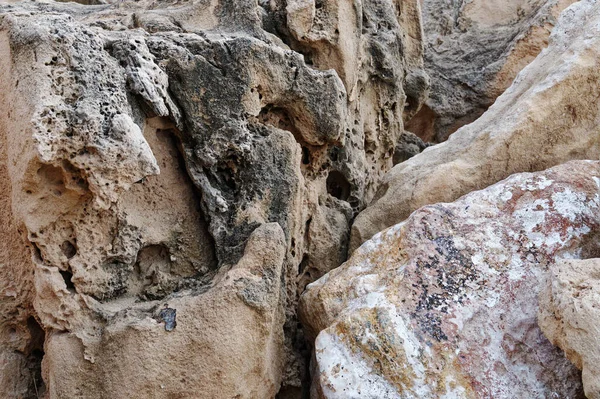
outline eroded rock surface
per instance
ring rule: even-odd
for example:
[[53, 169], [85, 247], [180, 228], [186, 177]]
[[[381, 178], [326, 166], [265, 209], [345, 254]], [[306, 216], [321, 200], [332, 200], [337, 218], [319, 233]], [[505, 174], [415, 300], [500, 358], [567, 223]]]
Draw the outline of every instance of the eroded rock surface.
[[425, 206], [412, 214], [406, 221], [378, 234], [360, 247], [346, 263], [309, 286], [301, 299], [301, 317], [315, 341], [314, 395], [323, 398], [450, 398], [581, 397], [581, 381], [577, 369], [545, 338], [537, 324], [538, 294], [549, 277], [551, 265], [562, 259], [576, 258], [598, 250], [597, 233], [600, 223], [600, 163], [595, 161], [575, 161], [535, 174], [518, 174], [485, 189], [471, 193], [452, 203]]
[[600, 107], [596, 100], [600, 95], [600, 71], [597, 67], [600, 57], [600, 10], [595, 1], [580, 1], [564, 11], [550, 39], [549, 47], [521, 72], [511, 87], [497, 99], [496, 103], [476, 121], [453, 134], [447, 142], [428, 148], [422, 153], [394, 167], [385, 177], [374, 202], [358, 216], [352, 227], [351, 251], [378, 232], [407, 218], [411, 212], [426, 204], [453, 201], [464, 194], [487, 186], [501, 180], [514, 173], [542, 170], [574, 159], [600, 159], [600, 134], [597, 121], [600, 115]]
[[456, 1], [424, 0], [422, 4], [425, 35], [425, 67], [431, 78], [432, 87], [429, 99], [416, 117], [409, 122], [407, 129], [429, 142], [442, 142], [459, 128], [475, 120], [509, 87], [519, 71], [532, 61], [548, 43], [548, 38], [560, 12], [576, 0], [514, 0], [504, 1], [488, 0]]
[[403, 132], [400, 137], [396, 146], [393, 160], [395, 165], [396, 164], [403, 162], [422, 152], [426, 148], [430, 145], [425, 142], [413, 133], [409, 132]]
[[[541, 329], [551, 342], [564, 350], [566, 355], [582, 372], [582, 377], [586, 398], [600, 398], [600, 376], [598, 372], [598, 365], [600, 361], [600, 260], [596, 258], [584, 260], [567, 259], [552, 265], [550, 275], [546, 286], [540, 294], [540, 308], [538, 320]], [[588, 253], [584, 255], [590, 256], [595, 254]]]
[[[405, 120], [418, 111], [427, 94], [429, 80], [423, 69], [420, 15], [418, 1], [198, 1], [82, 1], [78, 4], [46, 1], [0, 5], [0, 113], [2, 208], [7, 238], [2, 243], [2, 263], [1, 338], [10, 345], [0, 358], [7, 397], [48, 395], [55, 398], [96, 397], [159, 397], [188, 396], [257, 398], [272, 397], [281, 389], [289, 397], [298, 396], [306, 373], [304, 340], [296, 318], [297, 296], [304, 286], [345, 261], [351, 220], [373, 197], [383, 174], [391, 168], [394, 150]], [[163, 310], [172, 308], [176, 320], [166, 328]], [[45, 386], [39, 380], [41, 355]]]

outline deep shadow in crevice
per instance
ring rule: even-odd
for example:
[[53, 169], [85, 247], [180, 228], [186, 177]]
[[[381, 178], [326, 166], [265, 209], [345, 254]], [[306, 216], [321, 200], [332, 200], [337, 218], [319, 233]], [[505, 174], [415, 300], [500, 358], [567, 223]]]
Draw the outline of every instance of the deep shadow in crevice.
[[329, 194], [338, 199], [345, 201], [347, 201], [350, 195], [351, 188], [350, 184], [346, 178], [340, 171], [332, 170], [329, 174], [326, 181], [327, 191]]
[[75, 244], [70, 241], [66, 240], [60, 246], [61, 250], [67, 259], [70, 259], [74, 257], [77, 253], [77, 249], [75, 245]]
[[34, 317], [30, 316], [27, 320], [27, 326], [30, 337], [29, 342], [24, 354], [26, 355], [27, 367], [30, 373], [30, 382], [27, 394], [22, 398], [27, 399], [36, 399], [45, 397], [46, 387], [42, 377], [42, 368], [41, 366], [44, 355], [45, 332]]
[[70, 269], [68, 270], [59, 270], [60, 273], [63, 278], [64, 281], [67, 289], [71, 292], [75, 292], [75, 286], [73, 282], [72, 281], [73, 274]]

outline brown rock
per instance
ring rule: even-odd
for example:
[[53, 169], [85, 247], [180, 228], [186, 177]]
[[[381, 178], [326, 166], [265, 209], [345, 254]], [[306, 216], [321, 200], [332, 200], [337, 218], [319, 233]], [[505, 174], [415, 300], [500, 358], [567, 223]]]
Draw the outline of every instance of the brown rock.
[[203, 397], [214, 398], [239, 396], [249, 398], [274, 397], [281, 383], [283, 365], [283, 331], [284, 313], [282, 297], [284, 293], [281, 284], [282, 267], [285, 254], [285, 243], [282, 229], [277, 223], [260, 226], [252, 233], [240, 262], [229, 271], [219, 274], [203, 292], [182, 291], [168, 299], [168, 307], [177, 311], [176, 327], [170, 332], [166, 331], [158, 316], [163, 307], [130, 301], [128, 308], [114, 306], [114, 311], [105, 313], [111, 320], [95, 350], [93, 363], [85, 361], [85, 349], [75, 335], [67, 332], [54, 332], [49, 336], [44, 359], [45, 380], [52, 398], [70, 398], [82, 396], [87, 398], [122, 397], [149, 398], [196, 397], [200, 391]]
[[539, 326], [550, 341], [565, 351], [566, 356], [582, 371], [582, 379], [586, 397], [595, 399], [600, 397], [600, 376], [598, 372], [598, 364], [600, 364], [600, 312], [598, 308], [600, 301], [600, 261], [596, 259], [579, 260], [571, 259], [565, 259], [551, 266], [551, 272], [545, 288], [540, 294], [540, 308], [538, 318]]
[[[392, 166], [392, 157], [406, 117], [417, 111], [427, 92], [428, 79], [423, 70], [418, 1], [203, 1], [83, 1], [79, 4], [44, 1], [0, 5], [0, 52], [2, 56], [0, 124], [2, 179], [7, 195], [1, 206], [10, 238], [1, 243], [0, 251], [15, 257], [9, 267], [0, 269], [0, 281], [12, 281], [7, 299], [0, 297], [1, 344], [14, 338], [7, 352], [0, 352], [4, 376], [23, 375], [23, 380], [6, 385], [7, 395], [39, 396], [45, 389], [51, 397], [123, 397], [123, 386], [129, 397], [192, 395], [200, 391], [207, 397], [272, 398], [282, 385], [286, 395], [299, 397], [306, 378], [306, 348], [296, 315], [297, 296], [306, 284], [340, 264], [345, 258], [351, 219], [372, 199], [381, 178]], [[45, 386], [37, 386], [42, 355]], [[271, 254], [274, 260], [263, 264], [263, 256]], [[33, 338], [42, 329], [46, 339]]]

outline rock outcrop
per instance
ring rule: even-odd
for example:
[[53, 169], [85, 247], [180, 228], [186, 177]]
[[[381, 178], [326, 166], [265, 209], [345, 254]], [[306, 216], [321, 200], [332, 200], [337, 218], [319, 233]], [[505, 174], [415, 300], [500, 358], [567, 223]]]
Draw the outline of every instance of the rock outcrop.
[[600, 95], [600, 70], [596, 67], [600, 59], [600, 9], [594, 0], [578, 2], [565, 10], [552, 34], [549, 47], [520, 73], [513, 84], [483, 116], [454, 133], [447, 142], [428, 148], [422, 153], [394, 167], [385, 177], [373, 203], [358, 216], [352, 227], [351, 251], [378, 232], [407, 218], [411, 212], [424, 205], [440, 202], [450, 202], [467, 193], [490, 185], [514, 173], [536, 171], [576, 159], [600, 159], [600, 133], [598, 126], [600, 107], [596, 100]]
[[304, 340], [296, 318], [297, 294], [304, 286], [345, 261], [351, 220], [373, 197], [384, 173], [391, 169], [394, 150], [405, 120], [417, 112], [427, 93], [429, 82], [423, 66], [419, 3], [415, 0], [219, 1], [85, 1], [79, 3], [31, 2], [0, 5], [0, 126], [3, 235], [0, 276], [0, 365], [3, 397], [37, 397], [47, 393], [51, 398], [100, 397], [164, 397], [183, 396], [265, 398], [274, 396], [297, 397], [305, 376]]
[[467, 2], [454, 2], [435, 0], [424, 0], [422, 4], [425, 35], [425, 67], [431, 78], [431, 94], [424, 107], [408, 124], [407, 129], [429, 142], [442, 142], [459, 128], [475, 120], [509, 87], [519, 71], [532, 61], [548, 43], [548, 38], [561, 11], [576, 0], [517, 0], [503, 1], [475, 0]]
[[[540, 294], [540, 308], [538, 321], [542, 330], [551, 342], [564, 350], [567, 356], [582, 372], [582, 379], [586, 397], [591, 399], [600, 398], [600, 375], [597, 368], [600, 363], [600, 311], [599, 307], [600, 299], [600, 260], [596, 258], [584, 260], [566, 259], [551, 266], [551, 273], [545, 288]], [[583, 255], [598, 255], [589, 252]]]
[[598, 252], [597, 232], [600, 225], [600, 161], [575, 161], [538, 173], [517, 174], [484, 190], [471, 193], [452, 203], [425, 206], [412, 214], [406, 221], [378, 234], [359, 248], [345, 264], [308, 286], [301, 299], [301, 317], [314, 341], [314, 398], [449, 398], [581, 397], [581, 381], [577, 369], [545, 338], [537, 324], [538, 294], [550, 275], [549, 268], [557, 261]]

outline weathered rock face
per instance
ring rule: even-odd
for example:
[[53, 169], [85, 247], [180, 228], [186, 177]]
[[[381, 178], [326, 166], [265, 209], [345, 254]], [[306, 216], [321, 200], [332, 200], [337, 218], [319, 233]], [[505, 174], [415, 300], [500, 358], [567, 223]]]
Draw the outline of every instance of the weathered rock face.
[[452, 203], [427, 206], [416, 211], [404, 222], [378, 234], [358, 249], [348, 262], [309, 286], [301, 299], [301, 317], [315, 340], [315, 396], [325, 398], [448, 398], [581, 397], [581, 381], [576, 368], [543, 335], [537, 324], [538, 293], [549, 277], [549, 266], [562, 259], [575, 258], [598, 251], [597, 231], [600, 226], [600, 162], [575, 161], [536, 174], [518, 174], [483, 190], [471, 193]]
[[[183, 2], [80, 2], [86, 5], [39, 2], [0, 6], [0, 113], [2, 212], [5, 221], [0, 274], [0, 336], [8, 348], [0, 351], [3, 397], [38, 396], [45, 390], [52, 397], [119, 397], [134, 392], [141, 397], [195, 396], [200, 391], [206, 397], [273, 397], [283, 384], [284, 396], [297, 394], [305, 372], [302, 335], [295, 316], [298, 290], [345, 260], [351, 218], [372, 199], [382, 176], [392, 165], [392, 156], [405, 120], [418, 111], [430, 84], [423, 68], [419, 4], [415, 1], [197, 1]], [[39, 365], [42, 354], [44, 382], [40, 381]]]
[[85, 359], [91, 352], [75, 334], [54, 330], [48, 337], [43, 367], [51, 398], [83, 397], [87, 398], [128, 397], [144, 398], [153, 397], [196, 397], [198, 393], [211, 398], [240, 396], [249, 398], [274, 396], [282, 382], [283, 356], [284, 291], [281, 286], [285, 244], [283, 231], [277, 223], [263, 224], [253, 232], [246, 246], [246, 251], [240, 262], [227, 272], [218, 275], [205, 293], [182, 290], [168, 299], [168, 308], [176, 310], [176, 328], [168, 334], [160, 323], [159, 313], [162, 309], [156, 309], [152, 304], [132, 303], [124, 311], [117, 308], [110, 315], [110, 324], [103, 329], [102, 344], [93, 351], [93, 363]]
[[[570, 259], [559, 262], [552, 266], [550, 276], [545, 288], [540, 294], [540, 308], [538, 320], [541, 329], [551, 342], [564, 350], [567, 356], [582, 372], [582, 377], [586, 398], [600, 398], [600, 376], [598, 372], [598, 365], [600, 361], [600, 311], [597, 306], [600, 301], [600, 260], [596, 259], [578, 260]], [[587, 253], [586, 255], [598, 255]]]
[[563, 14], [550, 39], [550, 46], [519, 74], [514, 83], [483, 116], [473, 123], [460, 129], [447, 142], [428, 148], [422, 153], [396, 166], [385, 177], [374, 202], [358, 216], [352, 227], [351, 251], [378, 232], [407, 218], [412, 211], [424, 205], [440, 202], [450, 202], [471, 191], [490, 185], [514, 173], [540, 170], [575, 159], [600, 159], [600, 135], [597, 121], [600, 116], [600, 107], [596, 100], [600, 95], [600, 70], [596, 67], [600, 59], [600, 9], [594, 1], [583, 1], [570, 6]]
[[407, 125], [407, 129], [429, 142], [442, 142], [460, 127], [477, 119], [513, 81], [519, 71], [534, 59], [547, 44], [550, 33], [561, 11], [576, 0], [518, 0], [502, 1], [478, 0], [463, 2], [423, 0], [423, 18], [426, 42], [425, 47], [426, 70], [431, 77], [431, 94], [424, 107]]
[[401, 163], [414, 156], [418, 154], [428, 147], [429, 145], [413, 133], [409, 132], [403, 132], [400, 137], [396, 146], [393, 159], [395, 165], [396, 164]]

